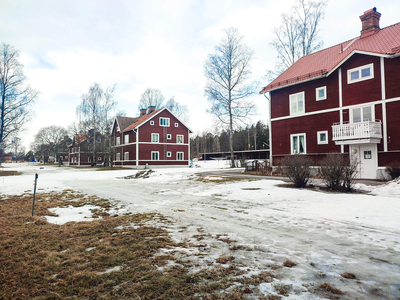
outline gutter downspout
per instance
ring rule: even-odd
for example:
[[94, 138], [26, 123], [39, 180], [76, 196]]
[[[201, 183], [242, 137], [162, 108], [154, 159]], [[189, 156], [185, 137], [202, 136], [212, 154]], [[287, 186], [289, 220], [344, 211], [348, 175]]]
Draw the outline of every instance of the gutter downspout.
[[269, 154], [270, 158], [269, 159], [271, 168], [273, 166], [272, 153], [272, 134], [271, 117], [271, 101], [266, 95], [266, 93], [263, 93], [264, 97], [268, 100], [268, 122], [269, 140]]

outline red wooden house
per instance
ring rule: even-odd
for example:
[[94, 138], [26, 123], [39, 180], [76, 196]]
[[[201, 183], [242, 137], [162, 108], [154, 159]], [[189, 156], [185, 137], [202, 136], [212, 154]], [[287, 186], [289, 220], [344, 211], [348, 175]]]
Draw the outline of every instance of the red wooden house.
[[[93, 130], [88, 135], [80, 134], [75, 134], [71, 144], [69, 146], [69, 166], [92, 166], [96, 164], [102, 164], [106, 161], [108, 154], [104, 154], [103, 152], [99, 151], [95, 152], [95, 160], [96, 161], [92, 162], [93, 158], [93, 149], [92, 151], [93, 143]], [[96, 144], [100, 145], [101, 137], [96, 133]], [[98, 145], [97, 148], [100, 149]]]
[[157, 110], [152, 105], [147, 109], [141, 109], [139, 117], [133, 118], [117, 116], [114, 122], [112, 133], [112, 138], [114, 151], [113, 158], [113, 164], [116, 166], [138, 167], [147, 166], [188, 166], [190, 162], [189, 155], [190, 151], [189, 135], [192, 131], [168, 109], [164, 108]]
[[270, 98], [271, 142], [271, 157], [275, 162], [288, 155], [298, 153], [308, 155], [317, 161], [330, 153], [347, 153], [352, 160], [360, 161], [360, 169], [359, 173], [361, 178], [380, 178], [386, 165], [400, 160], [400, 125], [398, 113], [400, 112], [400, 23], [380, 29], [379, 24], [380, 15], [374, 7], [360, 16], [362, 27], [360, 36], [323, 50], [301, 58], [262, 90], [261, 93], [269, 93]]

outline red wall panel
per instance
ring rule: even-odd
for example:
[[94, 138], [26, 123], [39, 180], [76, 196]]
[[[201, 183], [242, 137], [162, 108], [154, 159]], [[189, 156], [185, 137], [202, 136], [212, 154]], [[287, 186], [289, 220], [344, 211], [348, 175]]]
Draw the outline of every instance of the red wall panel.
[[386, 59], [384, 60], [385, 68], [385, 72], [386, 94], [386, 99], [400, 97], [400, 57], [396, 57], [398, 58], [390, 59]]

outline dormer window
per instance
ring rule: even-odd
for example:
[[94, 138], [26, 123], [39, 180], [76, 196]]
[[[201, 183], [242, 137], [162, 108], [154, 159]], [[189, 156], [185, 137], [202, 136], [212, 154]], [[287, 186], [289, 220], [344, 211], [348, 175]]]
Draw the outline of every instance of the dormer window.
[[348, 84], [349, 84], [366, 80], [374, 78], [374, 75], [373, 64], [370, 64], [348, 70], [347, 72], [347, 76]]

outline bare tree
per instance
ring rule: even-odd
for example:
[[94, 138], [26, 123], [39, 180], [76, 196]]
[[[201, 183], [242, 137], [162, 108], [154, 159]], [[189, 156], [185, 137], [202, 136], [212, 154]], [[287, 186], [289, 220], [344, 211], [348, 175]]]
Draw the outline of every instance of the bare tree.
[[185, 105], [181, 105], [176, 101], [175, 100], [173, 96], [171, 99], [166, 102], [165, 107], [169, 109], [175, 115], [182, 120], [186, 122], [189, 118], [189, 114], [188, 107]]
[[47, 154], [53, 153], [55, 159], [59, 151], [63, 149], [65, 145], [61, 145], [61, 143], [65, 138], [68, 134], [67, 130], [61, 126], [50, 126], [41, 128], [35, 136], [34, 141], [31, 146], [31, 147], [36, 153], [45, 151], [50, 152]]
[[205, 94], [211, 104], [211, 109], [207, 111], [212, 114], [218, 119], [219, 123], [228, 127], [229, 133], [229, 141], [231, 156], [231, 166], [234, 167], [233, 132], [234, 127], [238, 122], [242, 121], [253, 111], [255, 107], [253, 102], [245, 99], [255, 92], [256, 84], [247, 82], [251, 73], [250, 65], [254, 55], [253, 51], [247, 47], [243, 40], [243, 37], [239, 35], [238, 30], [234, 28], [230, 28], [223, 31], [227, 34], [215, 48], [215, 53], [209, 55], [205, 63], [205, 75], [207, 78], [207, 84], [205, 88]]
[[155, 106], [156, 110], [162, 107], [164, 102], [164, 97], [159, 89], [149, 88], [147, 88], [141, 96], [139, 104], [139, 110], [142, 109], [146, 109], [150, 106]]
[[29, 106], [34, 103], [39, 93], [25, 84], [26, 79], [23, 73], [23, 66], [18, 60], [19, 52], [11, 46], [3, 43], [2, 47], [0, 61], [0, 94], [1, 98], [0, 111], [0, 149], [8, 137], [15, 136], [20, 131], [22, 127], [29, 119], [30, 113]]
[[301, 57], [312, 53], [322, 48], [324, 43], [318, 39], [319, 22], [324, 18], [324, 9], [328, 3], [324, 0], [311, 1], [303, 0], [299, 0], [291, 9], [290, 13], [284, 13], [282, 16], [282, 26], [273, 29], [276, 37], [270, 45], [274, 47], [278, 53], [276, 67], [275, 71], [270, 71], [268, 76], [273, 77], [277, 76], [297, 61]]
[[76, 111], [79, 118], [80, 130], [86, 134], [91, 129], [93, 135], [92, 141], [92, 164], [95, 164], [96, 148], [96, 142], [98, 138], [97, 132], [103, 135], [103, 142], [109, 138], [109, 134], [111, 130], [111, 119], [110, 117], [113, 110], [115, 110], [117, 104], [113, 98], [113, 94], [115, 90], [115, 85], [104, 90], [98, 83], [94, 83], [89, 88], [88, 93], [81, 96], [81, 104], [77, 107]]

